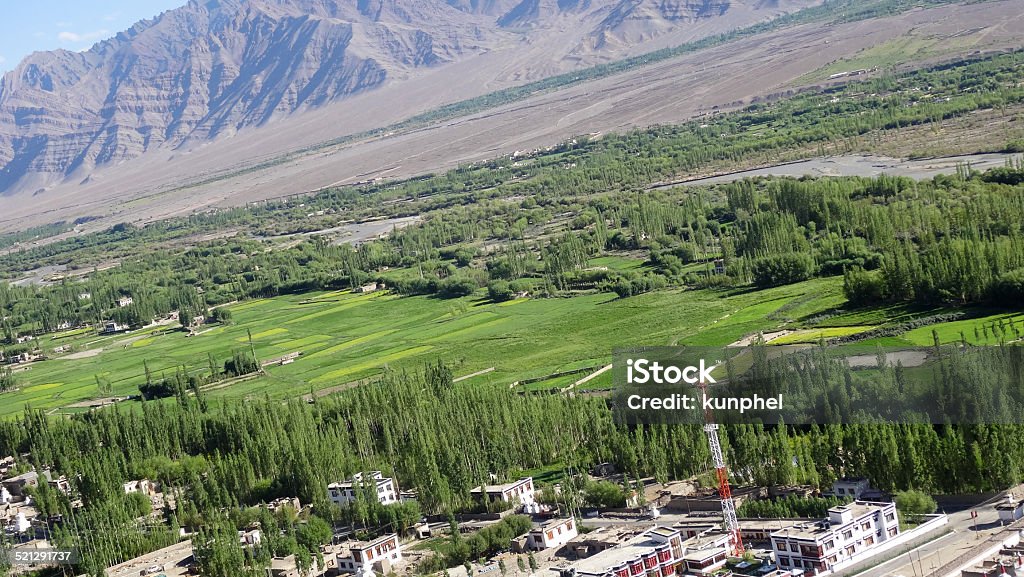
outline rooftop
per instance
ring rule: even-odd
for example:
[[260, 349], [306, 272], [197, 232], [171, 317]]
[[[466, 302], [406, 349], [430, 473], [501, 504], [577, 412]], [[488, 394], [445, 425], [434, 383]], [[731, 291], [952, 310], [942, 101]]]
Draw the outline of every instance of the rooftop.
[[651, 538], [647, 532], [633, 538], [615, 547], [600, 552], [590, 557], [581, 560], [574, 564], [577, 572], [591, 574], [604, 574], [612, 568], [641, 556], [664, 544]]
[[562, 525], [573, 520], [574, 519], [568, 518], [556, 518], [543, 523], [539, 529], [533, 529], [536, 531], [540, 530], [544, 530]]
[[389, 541], [393, 539], [397, 541], [397, 534], [391, 533], [392, 534], [387, 534], [370, 541], [357, 541], [349, 544], [349, 550], [366, 550]]
[[[778, 530], [774, 534], [800, 539], [814, 539], [824, 536], [847, 524], [845, 523], [833, 523], [827, 519], [821, 520], [811, 520]], [[893, 505], [892, 503], [880, 503], [857, 501], [852, 503], [831, 508], [828, 512], [849, 512], [851, 516], [851, 522]]]
[[[485, 485], [484, 490], [489, 493], [492, 492], [501, 492], [512, 488], [524, 483], [532, 480], [532, 477], [525, 477], [518, 480], [502, 484], [492, 485]], [[480, 493], [480, 487], [476, 487], [471, 490], [471, 493]]]

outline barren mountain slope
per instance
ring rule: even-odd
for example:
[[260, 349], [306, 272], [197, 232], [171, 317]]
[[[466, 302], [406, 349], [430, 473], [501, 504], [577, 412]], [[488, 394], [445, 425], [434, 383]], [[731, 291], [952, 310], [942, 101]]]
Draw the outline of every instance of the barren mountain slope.
[[[0, 192], [25, 197], [61, 183], [88, 183], [96, 170], [138, 157], [147, 151], [195, 146], [232, 135], [241, 128], [263, 125], [272, 119], [292, 115], [390, 84], [412, 83], [425, 72], [486, 57], [490, 72], [458, 86], [443, 100], [429, 99], [438, 104], [621, 56], [659, 43], [675, 43], [746, 25], [815, 3], [821, 0], [343, 0], [193, 0], [185, 6], [140, 23], [83, 53], [60, 51], [33, 54], [0, 80]], [[338, 133], [349, 132], [348, 123], [364, 120], [358, 115], [337, 121]]]

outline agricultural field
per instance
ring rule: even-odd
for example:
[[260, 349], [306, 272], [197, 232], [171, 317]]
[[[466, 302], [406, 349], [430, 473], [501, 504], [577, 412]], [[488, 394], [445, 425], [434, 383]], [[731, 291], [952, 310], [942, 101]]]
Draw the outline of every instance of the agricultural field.
[[[494, 369], [469, 378], [469, 383], [519, 384], [518, 391], [541, 391], [567, 388], [609, 362], [613, 348], [643, 345], [724, 346], [765, 331], [788, 330], [770, 342], [774, 345], [812, 343], [861, 333], [884, 325], [935, 312], [892, 306], [843, 311], [842, 280], [835, 276], [762, 291], [666, 290], [623, 299], [607, 293], [558, 298], [525, 298], [495, 304], [480, 294], [448, 300], [424, 296], [402, 297], [384, 292], [361, 294], [339, 291], [254, 300], [228, 306], [235, 320], [229, 325], [212, 325], [191, 336], [169, 324], [107, 337], [79, 331], [51, 336], [41, 342], [44, 349], [70, 344], [73, 353], [34, 363], [18, 373], [21, 388], [5, 395], [0, 417], [17, 416], [25, 405], [50, 410], [84, 411], [90, 399], [101, 399], [98, 382], [110, 382], [110, 396], [136, 396], [147, 366], [155, 379], [183, 367], [191, 374], [209, 372], [211, 360], [218, 368], [234, 351], [249, 348], [249, 333], [257, 357], [263, 364], [291, 353], [302, 353], [293, 363], [267, 366], [265, 375], [210, 384], [205, 389], [210, 399], [257, 397], [284, 398], [335, 391], [388, 370], [417, 370], [426, 363], [441, 361], [451, 366], [457, 377]], [[1005, 341], [1015, 340], [1013, 326], [1024, 332], [1024, 314], [1001, 313], [916, 328], [900, 336], [864, 340], [864, 346], [924, 346], [933, 344], [933, 329], [944, 343], [961, 341], [961, 332], [971, 344], [998, 344], [997, 327], [1002, 321]], [[606, 372], [575, 387], [580, 392], [607, 390], [612, 386], [612, 372]]]
[[[42, 342], [44, 349], [72, 344], [74, 353], [35, 363], [19, 374], [20, 390], [6, 394], [0, 416], [17, 415], [26, 403], [35, 408], [57, 409], [99, 397], [97, 379], [111, 383], [111, 396], [135, 395], [145, 379], [144, 361], [156, 379], [183, 366], [191, 373], [209, 372], [210, 358], [218, 367], [236, 350], [249, 348], [248, 331], [258, 359], [264, 363], [291, 353], [302, 353], [293, 364], [267, 366], [265, 376], [208, 385], [209, 398], [268, 397], [281, 399], [340, 387], [381, 373], [384, 369], [413, 370], [439, 360], [451, 365], [457, 377], [494, 367], [493, 371], [472, 378], [469, 382], [506, 383], [608, 364], [613, 349], [622, 346], [682, 344], [725, 345], [750, 334], [783, 326], [797, 313], [806, 315], [833, 305], [842, 280], [831, 277], [765, 291], [666, 290], [623, 299], [611, 294], [592, 294], [567, 298], [521, 299], [496, 304], [479, 295], [447, 300], [424, 296], [402, 297], [386, 293], [326, 292], [249, 301], [229, 306], [235, 320], [229, 325], [214, 325], [193, 336], [167, 325], [114, 336], [83, 334]], [[525, 391], [564, 387], [588, 375], [583, 372], [535, 382], [524, 387]], [[581, 391], [608, 388], [611, 384], [610, 371], [581, 385]]]

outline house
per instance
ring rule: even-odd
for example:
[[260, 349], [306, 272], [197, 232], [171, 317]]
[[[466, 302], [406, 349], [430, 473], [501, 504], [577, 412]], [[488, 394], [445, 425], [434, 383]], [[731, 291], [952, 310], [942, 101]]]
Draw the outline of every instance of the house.
[[341, 506], [345, 506], [355, 502], [361, 489], [366, 488], [370, 490], [376, 490], [378, 501], [385, 505], [397, 502], [398, 498], [397, 485], [394, 479], [384, 477], [382, 471], [372, 471], [367, 476], [362, 473], [356, 473], [348, 482], [334, 483], [328, 484], [328, 494], [331, 501]]
[[102, 330], [99, 332], [102, 334], [110, 334], [127, 331], [129, 329], [128, 325], [112, 321], [109, 321], [104, 323]]
[[535, 551], [561, 547], [571, 540], [579, 535], [575, 519], [570, 518], [566, 519], [558, 519], [547, 522], [539, 528], [531, 530], [527, 537], [526, 548]]
[[62, 321], [56, 326], [56, 330], [61, 331], [67, 330], [71, 329], [73, 325], [70, 321]]
[[71, 495], [71, 487], [70, 483], [66, 477], [63, 475], [57, 478], [51, 478], [47, 481], [50, 488], [54, 489], [66, 495]]
[[534, 488], [532, 477], [525, 477], [513, 482], [504, 484], [490, 485], [474, 488], [471, 492], [472, 496], [478, 500], [483, 500], [485, 493], [488, 501], [503, 501], [510, 502], [516, 500], [523, 504], [530, 504], [534, 503]]
[[23, 352], [10, 356], [7, 360], [7, 364], [20, 364], [33, 362], [37, 357], [32, 354], [28, 352]]
[[872, 490], [869, 479], [863, 478], [843, 478], [835, 481], [831, 491], [832, 495], [842, 498], [861, 499], [864, 495]]
[[401, 546], [397, 534], [392, 533], [368, 542], [356, 542], [351, 544], [348, 551], [339, 553], [337, 557], [339, 571], [343, 573], [352, 573], [369, 577], [375, 573], [386, 574], [392, 573], [394, 565], [402, 560]]
[[315, 558], [313, 561], [313, 566], [305, 573], [299, 570], [294, 554], [286, 557], [275, 557], [271, 559], [270, 565], [267, 569], [267, 577], [305, 577], [318, 574], [319, 569]]
[[381, 282], [373, 282], [356, 288], [353, 292], [360, 293], [370, 293], [382, 290], [384, 290], [386, 287], [385, 283]]
[[617, 474], [617, 467], [611, 463], [606, 462], [596, 465], [591, 472], [591, 476], [600, 478], [611, 476]]
[[295, 511], [300, 511], [302, 508], [300, 500], [296, 497], [288, 498], [284, 496], [262, 506], [272, 512], [277, 512], [287, 507]]
[[238, 531], [239, 544], [243, 547], [254, 547], [262, 543], [262, 537], [261, 532], [257, 529], [250, 529], [245, 531]]
[[22, 335], [16, 337], [16, 343], [19, 344], [23, 344], [30, 341], [35, 340], [35, 337], [31, 335]]
[[895, 503], [856, 502], [831, 508], [827, 520], [806, 523], [771, 533], [772, 545], [779, 568], [785, 570], [805, 570], [818, 573], [835, 571], [871, 556], [873, 548], [898, 535], [900, 530]]
[[120, 308], [124, 308], [133, 304], [133, 298], [130, 296], [122, 296], [118, 299], [117, 303]]
[[8, 479], [3, 480], [1, 484], [14, 496], [23, 496], [25, 488], [30, 487], [38, 487], [39, 483], [39, 472], [31, 471]]
[[418, 502], [418, 492], [414, 490], [404, 490], [399, 492], [399, 500], [403, 503]]
[[724, 259], [715, 259], [713, 265], [713, 271], [715, 275], [722, 275], [726, 274], [726, 267]]
[[126, 494], [140, 493], [149, 496], [153, 496], [159, 493], [159, 483], [145, 479], [141, 479], [127, 482], [123, 484], [123, 489]]
[[13, 497], [5, 486], [0, 486], [0, 504], [5, 505], [9, 504], [13, 502]]
[[1012, 494], [1007, 496], [1007, 500], [995, 506], [1001, 521], [1008, 523], [1016, 521], [1024, 517], [1024, 500], [1017, 500]]
[[679, 530], [663, 527], [657, 527], [638, 535], [628, 536], [623, 540], [610, 546], [608, 542], [604, 542], [595, 547], [596, 553], [569, 566], [558, 568], [559, 577], [668, 577], [673, 575], [686, 573], [684, 561], [685, 548]]
[[87, 292], [83, 292], [78, 295], [78, 299], [81, 300], [87, 300], [91, 299], [91, 293]]

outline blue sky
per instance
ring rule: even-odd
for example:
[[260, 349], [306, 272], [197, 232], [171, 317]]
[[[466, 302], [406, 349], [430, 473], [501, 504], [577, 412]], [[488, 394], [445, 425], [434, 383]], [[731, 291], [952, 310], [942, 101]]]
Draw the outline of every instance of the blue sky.
[[112, 36], [140, 20], [153, 17], [166, 10], [184, 5], [187, 0], [7, 0], [0, 2], [0, 73], [13, 69], [21, 59], [32, 52], [62, 48], [78, 51], [87, 49], [98, 41]]

